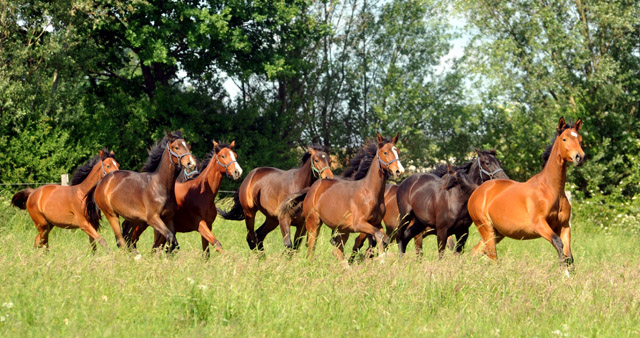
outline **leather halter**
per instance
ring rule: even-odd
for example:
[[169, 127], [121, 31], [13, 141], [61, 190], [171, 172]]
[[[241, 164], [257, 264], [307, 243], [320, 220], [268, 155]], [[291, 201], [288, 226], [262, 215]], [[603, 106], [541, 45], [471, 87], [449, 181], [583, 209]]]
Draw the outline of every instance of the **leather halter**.
[[389, 167], [390, 165], [391, 164], [397, 161], [399, 161], [399, 157], [396, 158], [388, 162], [383, 161], [380, 157], [378, 153], [376, 153], [376, 156], [380, 165], [380, 168], [379, 168], [381, 172], [384, 172], [382, 168], [382, 164], [383, 165], [385, 166], [387, 171], [390, 171]]
[[102, 172], [103, 173], [103, 177], [107, 175], [105, 174], [107, 174], [105, 169], [104, 166], [103, 161], [105, 161], [101, 158], [100, 160]]
[[319, 178], [322, 179], [321, 173], [330, 168], [330, 166], [327, 166], [320, 169], [318, 169], [314, 166], [313, 162], [313, 158], [311, 158], [310, 161], [311, 161], [311, 165], [312, 173], [315, 178]]
[[[177, 160], [178, 163], [176, 164], [172, 161], [170, 162], [180, 168], [183, 168], [181, 164], [181, 159], [186, 156], [191, 155], [191, 153], [189, 152], [187, 152], [181, 155], [179, 155], [173, 151], [171, 150], [169, 141], [168, 143], [167, 141], [167, 145], [166, 147], [170, 155], [176, 157], [178, 161]], [[185, 169], [185, 175], [191, 175], [195, 172], [187, 173]]]
[[231, 164], [236, 163], [237, 163], [237, 160], [234, 160], [226, 164], [226, 165], [221, 162], [220, 161], [218, 156], [216, 152], [215, 156], [217, 164], [221, 166], [225, 169], [225, 175], [226, 173], [227, 177], [231, 177], [231, 176], [228, 171], [228, 168]]
[[477, 158], [478, 165], [480, 172], [480, 177], [484, 182], [482, 174], [484, 173], [485, 174], [489, 177], [489, 180], [494, 179], [494, 175], [499, 172], [504, 170], [501, 168], [499, 168], [495, 170], [492, 172], [490, 172], [486, 170], [482, 167], [481, 162], [479, 156]]

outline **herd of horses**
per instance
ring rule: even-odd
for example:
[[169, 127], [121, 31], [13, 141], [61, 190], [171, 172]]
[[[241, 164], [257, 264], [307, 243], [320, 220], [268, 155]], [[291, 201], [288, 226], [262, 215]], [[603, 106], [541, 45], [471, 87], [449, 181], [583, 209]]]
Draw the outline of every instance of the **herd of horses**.
[[[237, 181], [243, 173], [234, 151], [235, 141], [227, 145], [213, 141], [213, 148], [199, 164], [180, 132], [169, 133], [149, 150], [149, 158], [141, 172], [121, 170], [112, 150], [104, 149], [75, 171], [70, 186], [45, 185], [35, 189], [28, 188], [14, 194], [11, 204], [28, 211], [38, 231], [34, 247], [48, 247], [48, 236], [53, 227], [79, 228], [88, 234], [93, 251], [98, 243], [108, 250], [107, 242], [98, 233], [102, 212], [107, 219], [116, 237], [118, 246], [134, 250], [142, 232], [150, 225], [155, 231], [153, 248], [165, 247], [168, 252], [178, 247], [175, 233], [197, 231], [201, 234], [203, 251], [208, 255], [210, 246], [222, 252], [222, 245], [212, 233], [212, 224], [218, 213], [227, 220], [244, 220], [247, 228], [246, 240], [251, 249], [262, 250], [265, 236], [279, 226], [287, 249], [297, 250], [306, 236], [309, 257], [313, 254], [322, 223], [332, 229], [331, 241], [336, 257], [344, 260], [344, 246], [351, 233], [358, 233], [351, 258], [369, 241], [368, 257], [377, 249], [379, 256], [383, 256], [390, 241], [396, 241], [401, 254], [405, 252], [410, 239], [414, 239], [417, 253], [421, 253], [423, 236], [436, 234], [438, 251], [441, 257], [447, 245], [458, 254], [464, 249], [471, 224], [475, 224], [481, 238], [472, 253], [483, 253], [493, 260], [497, 259], [496, 246], [504, 237], [519, 239], [545, 238], [554, 246], [561, 261], [569, 267], [574, 262], [570, 247], [571, 231], [571, 206], [564, 189], [568, 164], [581, 165], [584, 160], [580, 133], [582, 120], [570, 125], [560, 117], [552, 143], [545, 151], [543, 170], [525, 182], [511, 181], [502, 168], [494, 150], [477, 150], [473, 160], [459, 166], [441, 165], [431, 172], [413, 174], [397, 185], [386, 183], [389, 177], [399, 178], [404, 172], [397, 144], [398, 134], [389, 140], [378, 133], [377, 139], [364, 143], [341, 176], [334, 176], [327, 147], [313, 145], [303, 154], [301, 166], [288, 170], [266, 167], [255, 168], [246, 177], [234, 195], [234, 205], [227, 211], [216, 209], [215, 200], [223, 175]], [[255, 221], [258, 210], [265, 216], [264, 222], [256, 231]], [[297, 227], [291, 236], [290, 226]]]

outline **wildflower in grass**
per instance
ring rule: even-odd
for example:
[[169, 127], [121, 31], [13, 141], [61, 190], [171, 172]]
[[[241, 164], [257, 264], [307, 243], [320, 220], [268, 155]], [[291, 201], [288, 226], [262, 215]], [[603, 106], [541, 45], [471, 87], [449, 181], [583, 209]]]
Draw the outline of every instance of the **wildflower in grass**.
[[8, 309], [10, 309], [15, 305], [11, 302], [3, 302], [2, 306]]
[[0, 322], [5, 322], [6, 321], [6, 317], [4, 316], [0, 316]]
[[195, 282], [192, 278], [188, 277], [187, 278], [187, 282], [188, 280], [189, 284], [193, 285]]
[[198, 285], [198, 288], [204, 291], [205, 289], [206, 291], [207, 287], [208, 286], [202, 284]]

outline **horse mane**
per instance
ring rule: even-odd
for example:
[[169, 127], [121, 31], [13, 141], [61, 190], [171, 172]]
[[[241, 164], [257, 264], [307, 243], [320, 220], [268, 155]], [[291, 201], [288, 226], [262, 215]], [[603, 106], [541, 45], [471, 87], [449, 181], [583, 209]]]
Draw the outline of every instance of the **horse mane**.
[[542, 166], [544, 168], [551, 154], [552, 149], [555, 142], [556, 138], [562, 134], [565, 130], [570, 129], [574, 127], [574, 124], [568, 123], [566, 123], [564, 128], [560, 130], [557, 130], [555, 135], [552, 137], [551, 144], [550, 144], [546, 147], [544, 152], [542, 156], [543, 163]]
[[[324, 145], [314, 143], [309, 146], [309, 148], [311, 148], [316, 151], [321, 151], [326, 153], [329, 154], [329, 148]], [[301, 159], [301, 165], [305, 165], [303, 164], [311, 157], [311, 153], [307, 150], [303, 155]]]
[[85, 180], [89, 175], [93, 168], [99, 160], [103, 160], [109, 158], [115, 158], [108, 148], [105, 147], [102, 149], [103, 155], [101, 159], [99, 155], [96, 155], [80, 166], [76, 169], [72, 176], [71, 185], [75, 185], [79, 184]]
[[[142, 170], [144, 172], [154, 172], [158, 167], [164, 151], [166, 148], [169, 138], [166, 134], [161, 140], [153, 145], [148, 151], [149, 157]], [[177, 131], [169, 133], [173, 139], [180, 139], [184, 137], [181, 131]]]
[[[355, 157], [350, 160], [349, 165], [345, 170], [342, 177], [351, 178], [355, 180], [359, 180], [365, 177], [371, 165], [374, 158], [376, 157], [378, 148], [377, 141], [373, 140], [368, 140], [359, 150]], [[383, 145], [392, 142], [387, 138], [383, 138]]]
[[[207, 153], [204, 159], [200, 164], [199, 166], [199, 170], [200, 172], [206, 168], [213, 157], [224, 148], [230, 148], [230, 144], [224, 143], [218, 143], [218, 144], [214, 149]], [[191, 178], [196, 178], [200, 174], [196, 174]]]

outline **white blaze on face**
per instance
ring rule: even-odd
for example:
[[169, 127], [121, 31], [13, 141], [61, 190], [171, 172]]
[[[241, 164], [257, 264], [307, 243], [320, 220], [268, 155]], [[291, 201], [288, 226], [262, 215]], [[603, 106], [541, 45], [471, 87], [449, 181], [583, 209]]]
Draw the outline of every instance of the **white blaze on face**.
[[397, 162], [398, 166], [398, 167], [401, 173], [404, 173], [404, 169], [400, 161], [399, 162], [399, 156], [397, 152], [397, 148], [395, 147], [393, 147], [392, 150], [396, 160], [397, 158], [398, 160]]
[[[238, 162], [235, 162], [236, 170], [238, 171], [239, 175], [240, 176], [241, 176], [243, 171]], [[237, 160], [236, 159], [235, 156], [233, 152], [229, 152], [231, 159], [232, 162]]]
[[578, 134], [576, 132], [572, 131], [571, 130], [571, 134], [572, 136], [577, 138], [578, 136]]

